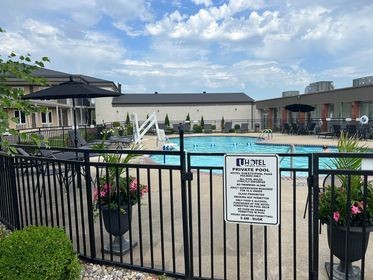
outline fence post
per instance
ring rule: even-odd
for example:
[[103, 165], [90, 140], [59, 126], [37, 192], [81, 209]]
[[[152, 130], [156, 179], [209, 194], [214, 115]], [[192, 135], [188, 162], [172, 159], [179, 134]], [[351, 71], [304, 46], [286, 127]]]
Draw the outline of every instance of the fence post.
[[186, 161], [184, 146], [184, 129], [182, 124], [180, 124], [179, 127], [180, 152], [180, 157], [181, 179], [181, 183], [182, 205], [182, 210], [183, 232], [184, 254], [185, 278], [186, 279], [191, 279], [192, 275], [191, 274], [191, 262], [189, 238], [188, 213], [188, 207], [187, 192], [186, 187], [187, 187], [186, 183], [189, 179], [189, 175], [186, 170]]
[[94, 219], [93, 210], [91, 182], [90, 165], [89, 152], [84, 150], [85, 175], [86, 185], [88, 216], [89, 235], [90, 243], [91, 257], [92, 259], [96, 258], [96, 253], [94, 225]]
[[312, 154], [312, 178], [311, 182], [312, 192], [312, 197], [310, 202], [310, 206], [312, 210], [312, 215], [309, 216], [312, 218], [312, 249], [312, 279], [318, 279], [319, 263], [319, 220], [318, 222], [319, 216], [319, 160], [319, 156], [316, 154]]
[[14, 162], [14, 157], [8, 157], [8, 166], [10, 175], [11, 191], [12, 195], [12, 199], [14, 218], [14, 226], [16, 229], [20, 229], [20, 221], [18, 203], [18, 196], [17, 189], [15, 169]]

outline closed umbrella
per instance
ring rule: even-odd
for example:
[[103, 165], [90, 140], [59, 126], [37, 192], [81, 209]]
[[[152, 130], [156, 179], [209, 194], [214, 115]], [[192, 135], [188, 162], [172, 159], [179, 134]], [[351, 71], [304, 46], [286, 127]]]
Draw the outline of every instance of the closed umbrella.
[[70, 80], [62, 83], [58, 85], [54, 86], [32, 93], [26, 95], [21, 98], [26, 99], [34, 100], [41, 99], [39, 100], [49, 99], [64, 99], [71, 98], [73, 102], [73, 117], [75, 134], [74, 141], [75, 147], [77, 147], [77, 128], [75, 106], [75, 98], [88, 98], [111, 97], [116, 97], [121, 95], [121, 93], [113, 91], [107, 90], [88, 84], [88, 82], [81, 78], [80, 81], [74, 81], [72, 76], [70, 76]]

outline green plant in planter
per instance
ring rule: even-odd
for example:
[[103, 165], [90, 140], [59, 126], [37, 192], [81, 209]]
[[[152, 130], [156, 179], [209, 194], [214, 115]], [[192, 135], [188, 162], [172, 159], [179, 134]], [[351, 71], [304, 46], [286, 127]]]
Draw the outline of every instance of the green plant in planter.
[[62, 229], [56, 228], [30, 226], [22, 230], [16, 231], [6, 237], [0, 241], [0, 279], [28, 279], [79, 279], [81, 268], [78, 258], [74, 250], [71, 242]]
[[[370, 232], [373, 230], [373, 186], [372, 182], [367, 182], [366, 192], [366, 202], [364, 195], [364, 182], [362, 176], [354, 175], [349, 176], [341, 174], [336, 176], [341, 186], [327, 186], [324, 193], [321, 193], [319, 199], [319, 218], [321, 222], [327, 224], [327, 237], [329, 246], [332, 253], [340, 260], [340, 264], [335, 264], [325, 263], [325, 267], [329, 277], [333, 270], [333, 279], [360, 279], [360, 268], [356, 266], [352, 266], [352, 262], [360, 260], [365, 253], [368, 246]], [[368, 151], [367, 147], [359, 145], [357, 138], [349, 138], [346, 134], [342, 133], [338, 143], [338, 152], [365, 153]], [[334, 166], [329, 166], [333, 169], [344, 170], [361, 170], [362, 158], [357, 158], [337, 157], [332, 160]], [[363, 237], [363, 226], [365, 224], [366, 230], [365, 240]], [[349, 238], [347, 241], [347, 228], [349, 228]], [[349, 275], [344, 274], [348, 266]], [[350, 195], [350, 201], [348, 201], [348, 191]], [[350, 246], [346, 246], [349, 242]]]
[[[364, 219], [364, 215], [363, 211], [364, 207], [364, 183], [361, 176], [351, 175], [350, 178], [346, 175], [336, 175], [340, 183], [340, 187], [334, 186], [334, 206], [331, 210], [332, 200], [332, 186], [327, 186], [324, 193], [320, 193], [319, 210], [319, 218], [322, 223], [330, 224], [332, 222], [340, 226], [347, 226], [346, 216], [347, 218], [347, 187], [350, 179], [350, 191], [351, 205], [349, 206], [350, 216], [349, 224], [354, 227], [358, 227], [362, 226]], [[364, 153], [368, 152], [368, 148], [365, 146], [360, 146], [358, 138], [348, 137], [347, 134], [342, 133], [338, 142], [338, 151], [343, 153], [347, 152], [354, 153]], [[343, 158], [339, 157], [331, 160], [334, 166], [330, 168], [342, 170], [357, 170], [361, 169], [362, 158]], [[368, 181], [367, 192], [367, 203], [365, 208], [366, 214], [365, 222], [367, 226], [373, 225], [373, 183]], [[334, 216], [330, 216], [332, 212]]]

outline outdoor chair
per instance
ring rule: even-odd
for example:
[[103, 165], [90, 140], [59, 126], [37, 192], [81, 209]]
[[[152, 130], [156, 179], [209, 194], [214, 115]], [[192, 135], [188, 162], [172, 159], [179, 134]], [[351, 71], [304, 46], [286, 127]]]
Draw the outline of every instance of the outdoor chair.
[[158, 128], [161, 129], [165, 130], [166, 128], [166, 127], [165, 123], [158, 123]]
[[204, 133], [212, 133], [212, 125], [210, 124], [205, 124], [204, 127], [204, 131], [203, 129]]
[[173, 124], [172, 127], [173, 127], [173, 131], [174, 133], [178, 133], [179, 131], [179, 124]]
[[292, 123], [291, 126], [290, 134], [297, 134], [298, 130], [298, 125], [296, 123]]
[[240, 127], [242, 127], [237, 131], [239, 132], [243, 132], [241, 133], [248, 132], [249, 128], [248, 130], [248, 123], [242, 123]]
[[189, 123], [185, 123], [187, 124], [184, 124], [183, 128], [184, 126], [184, 132], [186, 133], [190, 133], [191, 125]]
[[39, 196], [42, 197], [45, 187], [45, 183], [48, 182], [47, 176], [55, 176], [62, 187], [63, 184], [66, 188], [67, 192], [70, 181], [68, 176], [66, 179], [67, 172], [66, 165], [61, 163], [61, 164], [56, 163], [54, 164], [40, 158], [40, 160], [31, 155], [22, 148], [15, 148], [20, 156], [20, 160], [16, 166], [16, 168], [21, 169], [21, 172], [27, 176], [31, 175], [36, 176], [36, 180], [30, 180], [33, 187], [33, 191], [36, 193], [38, 191]]
[[290, 134], [291, 130], [291, 128], [289, 124], [288, 123], [284, 123], [283, 126], [282, 133], [284, 134], [285, 133]]
[[349, 124], [351, 125], [346, 125], [346, 131], [349, 137], [357, 136], [357, 126], [353, 124]]
[[364, 139], [364, 140], [369, 138], [369, 133], [370, 135], [371, 128], [370, 124], [362, 124], [358, 131], [359, 137], [359, 138]]
[[307, 124], [306, 133], [310, 135], [310, 134], [314, 134], [315, 126], [316, 128], [316, 123], [309, 123]]
[[232, 122], [227, 122], [224, 124], [224, 128], [222, 130], [223, 133], [229, 133], [232, 128]]
[[341, 125], [335, 124], [333, 126], [334, 135], [336, 138], [340, 138], [341, 132], [342, 131], [343, 131], [341, 127]]
[[[84, 148], [88, 149], [92, 148], [93, 145], [101, 144], [102, 142], [103, 141], [99, 140], [92, 142], [88, 143], [82, 136], [79, 130], [76, 134], [77, 144], [77, 148], [81, 148], [84, 149]], [[75, 138], [75, 132], [74, 130], [70, 130], [69, 132], [69, 136], [70, 140], [73, 144], [74, 146]], [[110, 142], [104, 141], [104, 145], [107, 146], [111, 144]]]

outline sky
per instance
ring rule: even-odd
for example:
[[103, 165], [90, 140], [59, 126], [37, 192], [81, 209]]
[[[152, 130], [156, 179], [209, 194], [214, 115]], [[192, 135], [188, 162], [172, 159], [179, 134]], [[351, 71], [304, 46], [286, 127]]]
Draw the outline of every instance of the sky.
[[122, 84], [122, 93], [151, 93], [156, 91], [162, 93], [203, 92], [244, 92], [256, 100], [280, 97], [282, 91], [299, 90], [302, 94], [309, 83], [319, 81], [333, 81], [336, 88], [352, 86], [352, 79], [373, 75], [373, 1], [368, 0], [211, 0], [19, 0], [1, 0], [0, 27], [7, 32], [0, 35], [0, 55], [5, 56], [13, 51], [19, 54], [30, 53], [35, 60], [47, 55], [51, 61], [46, 67], [55, 70], [75, 74], [82, 74], [110, 80]]

